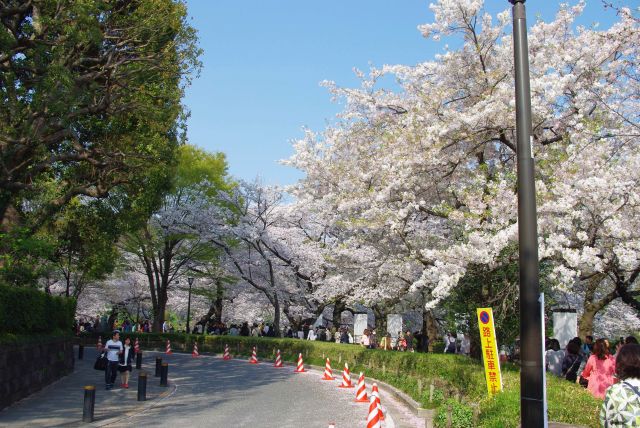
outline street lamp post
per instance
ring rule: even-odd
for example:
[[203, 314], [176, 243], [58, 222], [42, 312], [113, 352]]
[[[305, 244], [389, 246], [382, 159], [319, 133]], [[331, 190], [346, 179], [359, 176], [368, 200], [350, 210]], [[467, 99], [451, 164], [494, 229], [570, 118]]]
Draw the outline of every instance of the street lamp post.
[[520, 301], [521, 385], [521, 426], [525, 428], [544, 427], [546, 420], [544, 401], [544, 382], [542, 338], [542, 319], [540, 303], [539, 270], [537, 234], [537, 220], [533, 154], [531, 144], [532, 135], [531, 102], [526, 19], [525, 0], [508, 0], [512, 3], [515, 80], [517, 152], [518, 197], [519, 261]]
[[188, 298], [188, 302], [187, 319], [186, 326], [187, 334], [191, 333], [190, 332], [190, 315], [191, 299], [191, 295], [192, 285], [194, 281], [194, 277], [188, 277], [189, 291]]

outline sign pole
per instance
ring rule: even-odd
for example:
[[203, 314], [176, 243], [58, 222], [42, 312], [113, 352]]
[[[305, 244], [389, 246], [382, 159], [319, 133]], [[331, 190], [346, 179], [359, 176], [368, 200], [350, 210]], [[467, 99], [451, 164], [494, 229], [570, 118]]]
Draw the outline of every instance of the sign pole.
[[520, 331], [521, 353], [521, 427], [526, 428], [539, 428], [544, 426], [544, 386], [542, 341], [542, 322], [539, 304], [539, 267], [537, 237], [537, 219], [533, 153], [531, 145], [532, 134], [531, 103], [526, 19], [525, 0], [509, 0], [512, 3], [515, 81], [517, 154], [518, 198], [519, 261], [520, 279]]

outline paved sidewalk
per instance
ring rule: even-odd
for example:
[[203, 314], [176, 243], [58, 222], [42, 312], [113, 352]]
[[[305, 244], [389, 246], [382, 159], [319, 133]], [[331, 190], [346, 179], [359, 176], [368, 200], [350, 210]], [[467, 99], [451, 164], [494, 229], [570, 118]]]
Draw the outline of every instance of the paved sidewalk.
[[[137, 402], [137, 380], [139, 371], [134, 369], [131, 373], [128, 390], [120, 387], [120, 375], [116, 380], [116, 386], [110, 392], [104, 389], [104, 372], [94, 370], [93, 365], [97, 357], [97, 350], [85, 348], [84, 360], [76, 360], [74, 373], [61, 379], [38, 392], [16, 403], [0, 412], [0, 427], [68, 427], [81, 425], [84, 391], [84, 385], [96, 385], [95, 421], [94, 426], [99, 426], [132, 413], [136, 413], [154, 405], [164, 396], [169, 395], [175, 387], [159, 387], [159, 378], [154, 377], [155, 367], [155, 356], [143, 358], [143, 370], [148, 373], [147, 394], [147, 402]], [[77, 346], [74, 354], [77, 356]]]

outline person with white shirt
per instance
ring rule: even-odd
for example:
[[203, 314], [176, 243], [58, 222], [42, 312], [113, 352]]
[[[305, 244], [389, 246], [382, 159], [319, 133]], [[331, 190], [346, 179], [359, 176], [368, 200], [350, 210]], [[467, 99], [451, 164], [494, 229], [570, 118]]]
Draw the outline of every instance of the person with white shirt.
[[105, 372], [105, 377], [106, 389], [108, 390], [112, 389], [116, 378], [119, 362], [119, 356], [123, 351], [123, 343], [119, 340], [120, 334], [119, 330], [115, 330], [112, 335], [112, 339], [108, 340], [103, 348], [107, 353], [107, 359], [108, 361]]
[[560, 349], [560, 345], [558, 339], [549, 339], [548, 347], [545, 353], [545, 367], [548, 372], [552, 373], [557, 376], [560, 377], [562, 373], [562, 362], [566, 353]]
[[317, 338], [317, 336], [314, 329], [310, 329], [307, 338], [307, 340], [310, 340], [315, 341]]
[[461, 340], [460, 347], [460, 353], [464, 355], [469, 356], [470, 354], [470, 339], [468, 333], [464, 333], [464, 334]]

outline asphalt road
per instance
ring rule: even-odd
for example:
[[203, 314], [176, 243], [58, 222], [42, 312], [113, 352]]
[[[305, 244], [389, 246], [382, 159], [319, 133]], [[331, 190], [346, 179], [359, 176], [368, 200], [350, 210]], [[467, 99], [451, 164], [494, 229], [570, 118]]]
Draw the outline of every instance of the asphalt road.
[[[85, 349], [85, 360], [77, 361], [74, 373], [0, 413], [0, 427], [81, 426], [83, 385], [95, 384], [97, 389], [95, 426], [124, 427], [137, 426], [152, 427], [327, 427], [332, 423], [337, 427], [365, 427], [368, 405], [355, 402], [355, 389], [338, 389], [339, 381], [321, 381], [321, 372], [294, 373], [291, 365], [277, 370], [271, 363], [250, 364], [245, 360], [223, 361], [220, 357], [204, 355], [194, 359], [188, 354], [175, 354], [168, 356], [162, 353], [146, 352], [143, 367], [149, 373], [148, 402], [136, 402], [137, 372], [133, 372], [128, 390], [117, 388], [111, 391], [104, 391], [102, 373], [92, 369], [95, 356], [95, 350]], [[159, 380], [153, 376], [156, 355], [169, 363], [169, 388], [158, 387]], [[388, 401], [390, 411], [385, 427], [406, 426], [403, 414], [407, 410]], [[404, 420], [399, 425], [393, 421]], [[340, 374], [334, 368], [334, 375]]]

